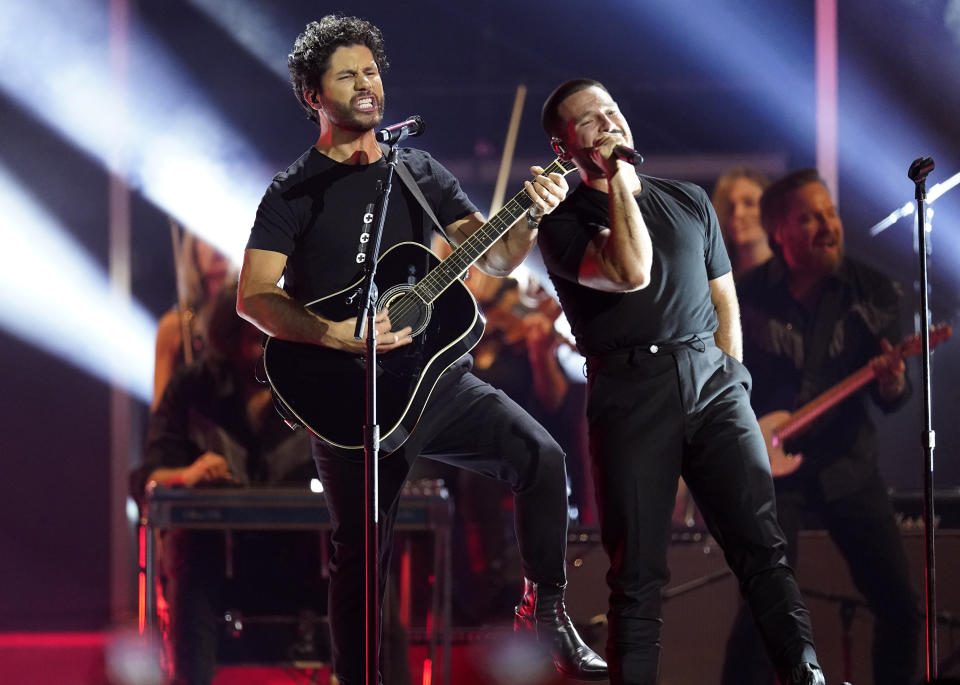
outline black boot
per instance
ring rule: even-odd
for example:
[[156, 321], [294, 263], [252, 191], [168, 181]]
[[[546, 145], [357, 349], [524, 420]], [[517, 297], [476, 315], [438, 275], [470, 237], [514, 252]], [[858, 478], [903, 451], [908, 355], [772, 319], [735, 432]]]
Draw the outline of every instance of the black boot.
[[825, 685], [825, 679], [822, 671], [818, 665], [809, 663], [802, 663], [793, 668], [790, 672], [787, 679], [787, 685]]
[[558, 671], [571, 678], [589, 681], [601, 681], [608, 678], [607, 663], [582, 641], [566, 612], [563, 599], [565, 585], [541, 584], [525, 579], [524, 595], [520, 604], [515, 609], [514, 631], [524, 630], [531, 632], [540, 644], [549, 650]]

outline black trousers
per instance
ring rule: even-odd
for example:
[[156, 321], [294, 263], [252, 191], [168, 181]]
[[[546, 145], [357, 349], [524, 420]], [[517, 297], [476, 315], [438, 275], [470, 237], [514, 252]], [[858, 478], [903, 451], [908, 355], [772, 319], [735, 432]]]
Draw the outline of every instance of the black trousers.
[[[779, 520], [788, 539], [788, 557], [792, 566], [796, 566], [798, 533], [802, 526], [805, 512], [815, 512], [847, 563], [855, 586], [866, 599], [874, 616], [873, 643], [873, 682], [877, 685], [910, 684], [918, 681], [918, 643], [922, 623], [915, 594], [910, 580], [904, 548], [884, 482], [878, 473], [874, 473], [861, 490], [839, 499], [824, 501], [817, 490], [791, 487], [777, 490]], [[749, 614], [741, 608], [728, 640], [723, 685], [770, 685], [774, 676], [768, 659], [757, 649], [758, 637]]]
[[786, 544], [776, 518], [773, 487], [763, 439], [749, 403], [749, 374], [741, 364], [718, 349], [708, 333], [683, 344], [654, 346], [588, 360], [589, 390], [587, 413], [603, 545], [612, 563], [606, 579], [610, 589], [609, 628], [607, 656], [613, 684], [654, 685], [658, 677], [661, 622], [661, 589], [669, 580], [666, 556], [678, 479], [682, 475], [740, 584], [774, 663], [784, 672], [800, 661], [816, 662], [808, 615], [786, 557]]
[[[567, 524], [567, 483], [563, 451], [542, 427], [506, 395], [468, 373], [466, 363], [460, 363], [444, 373], [410, 439], [401, 449], [381, 459], [379, 466], [380, 550], [381, 598], [388, 571], [392, 533], [402, 488], [413, 461], [420, 455], [508, 482], [514, 493], [515, 523], [524, 575], [539, 583], [564, 583]], [[335, 671], [342, 685], [362, 683], [364, 663], [363, 646], [364, 615], [363, 602], [364, 564], [363, 465], [360, 459], [334, 451], [315, 440], [314, 456], [331, 515], [333, 554], [330, 565], [329, 612]]]

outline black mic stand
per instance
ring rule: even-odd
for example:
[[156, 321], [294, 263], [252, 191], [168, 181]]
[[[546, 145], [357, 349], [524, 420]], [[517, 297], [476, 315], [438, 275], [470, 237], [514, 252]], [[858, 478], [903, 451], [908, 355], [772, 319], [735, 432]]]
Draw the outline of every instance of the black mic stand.
[[385, 219], [397, 158], [397, 148], [393, 145], [387, 155], [387, 175], [380, 185], [373, 218], [373, 238], [370, 252], [366, 255], [364, 279], [359, 287], [360, 293], [354, 338], [359, 340], [366, 324], [366, 422], [364, 426], [364, 507], [365, 539], [364, 628], [365, 685], [379, 685], [379, 536], [378, 469], [380, 434], [377, 418], [376, 383], [377, 366], [375, 328], [378, 292], [374, 281]]
[[930, 358], [927, 254], [925, 220], [926, 180], [928, 173], [934, 169], [934, 161], [930, 158], [919, 158], [910, 165], [908, 176], [915, 184], [918, 218], [918, 248], [920, 264], [921, 347], [924, 424], [922, 438], [925, 455], [924, 472], [924, 497], [923, 514], [925, 537], [925, 550], [926, 580], [925, 585], [927, 682], [933, 682], [938, 675], [935, 567], [934, 494], [933, 478], [934, 474], [933, 456], [935, 444], [935, 433], [932, 426]]

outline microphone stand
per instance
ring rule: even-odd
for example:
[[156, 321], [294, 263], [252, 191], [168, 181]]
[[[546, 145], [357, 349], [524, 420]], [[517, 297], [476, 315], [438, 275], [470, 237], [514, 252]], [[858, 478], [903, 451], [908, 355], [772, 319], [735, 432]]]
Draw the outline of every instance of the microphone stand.
[[935, 432], [932, 426], [930, 358], [927, 254], [925, 220], [926, 178], [935, 165], [931, 158], [919, 158], [912, 163], [908, 171], [908, 176], [915, 184], [918, 219], [918, 248], [920, 264], [921, 347], [924, 423], [922, 438], [925, 455], [924, 472], [924, 494], [923, 517], [924, 523], [926, 580], [925, 585], [927, 682], [933, 682], [938, 676], [935, 567], [934, 494], [933, 478], [934, 474], [933, 456], [935, 444]]
[[365, 685], [377, 685], [379, 681], [379, 533], [378, 466], [380, 439], [380, 428], [377, 421], [376, 378], [377, 365], [375, 327], [376, 306], [378, 295], [375, 278], [383, 229], [397, 158], [397, 147], [390, 147], [386, 160], [387, 170], [386, 178], [381, 182], [374, 212], [371, 250], [364, 261], [365, 266], [363, 282], [359, 285], [360, 295], [354, 336], [358, 341], [366, 324], [366, 422], [364, 426], [364, 505], [365, 539], [364, 628]]

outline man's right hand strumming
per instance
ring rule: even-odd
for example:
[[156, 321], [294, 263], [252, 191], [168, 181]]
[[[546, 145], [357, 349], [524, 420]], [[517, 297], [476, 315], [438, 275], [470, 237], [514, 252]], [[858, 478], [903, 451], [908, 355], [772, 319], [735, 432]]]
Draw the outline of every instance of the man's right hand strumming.
[[[358, 354], [365, 353], [365, 339], [355, 340], [356, 316], [340, 321], [329, 321], [309, 311], [276, 284], [284, 273], [287, 257], [280, 253], [265, 250], [247, 249], [239, 278], [237, 313], [255, 325], [267, 335], [294, 342], [310, 343]], [[387, 352], [412, 342], [410, 326], [392, 332], [386, 308], [377, 313], [375, 323], [378, 353]]]
[[[332, 323], [328, 330], [326, 346], [362, 355], [366, 350], [365, 326], [363, 335], [359, 341], [354, 338], [356, 323], [356, 317], [352, 317], [343, 321]], [[377, 344], [377, 353], [384, 353], [406, 345], [412, 342], [412, 328], [408, 326], [396, 331], [391, 331], [391, 323], [389, 319], [387, 310], [383, 309], [375, 316], [375, 337]]]

